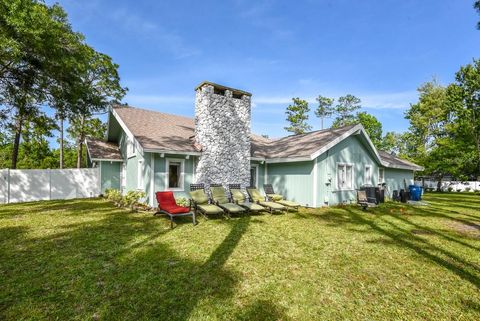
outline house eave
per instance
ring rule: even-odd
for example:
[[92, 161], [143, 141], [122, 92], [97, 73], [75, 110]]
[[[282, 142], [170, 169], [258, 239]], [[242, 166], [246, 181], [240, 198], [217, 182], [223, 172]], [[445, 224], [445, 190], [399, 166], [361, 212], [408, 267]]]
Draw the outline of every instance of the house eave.
[[290, 157], [286, 158], [276, 158], [266, 159], [265, 162], [268, 163], [279, 163], [296, 162], [311, 161], [313, 160], [309, 157]]
[[177, 151], [160, 149], [150, 148], [144, 148], [143, 151], [146, 152], [151, 153], [170, 154], [188, 155], [193, 156], [199, 156], [203, 153], [199, 152], [185, 151]]

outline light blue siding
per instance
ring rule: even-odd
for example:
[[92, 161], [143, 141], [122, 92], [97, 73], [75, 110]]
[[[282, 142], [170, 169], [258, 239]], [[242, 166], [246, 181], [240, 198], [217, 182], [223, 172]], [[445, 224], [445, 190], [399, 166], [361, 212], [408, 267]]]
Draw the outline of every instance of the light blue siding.
[[[372, 178], [369, 183], [376, 187], [378, 183], [378, 171], [379, 165], [372, 152], [366, 145], [364, 141], [355, 135], [345, 139], [317, 158], [317, 206], [332, 205], [342, 203], [356, 202], [356, 190], [366, 184], [365, 177], [365, 169], [366, 165], [371, 166], [371, 174]], [[339, 190], [337, 187], [337, 172], [339, 163], [353, 164], [353, 186], [351, 190]]]
[[274, 163], [267, 164], [267, 171], [268, 183], [272, 184], [276, 193], [283, 195], [286, 199], [294, 201], [306, 206], [312, 206], [313, 202], [313, 161], [308, 161], [304, 162]]
[[101, 175], [101, 192], [104, 193], [106, 189], [115, 189], [120, 190], [120, 180], [121, 162], [116, 162], [102, 161], [99, 163]]
[[388, 187], [389, 196], [393, 195], [392, 194], [393, 190], [397, 190], [404, 189], [404, 179], [408, 190], [408, 185], [413, 184], [414, 180], [414, 175], [413, 171], [409, 170], [396, 169], [390, 168], [385, 168], [385, 182]]

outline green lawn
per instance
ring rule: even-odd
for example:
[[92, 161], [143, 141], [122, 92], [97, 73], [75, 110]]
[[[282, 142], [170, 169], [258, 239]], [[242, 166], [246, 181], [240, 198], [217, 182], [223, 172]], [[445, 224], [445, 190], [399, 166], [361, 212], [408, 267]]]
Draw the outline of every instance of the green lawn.
[[166, 218], [124, 211], [103, 200], [56, 201], [0, 206], [0, 319], [5, 320], [271, 320], [441, 320], [480, 320], [480, 195], [458, 194], [431, 194], [424, 198], [431, 204], [427, 207], [413, 207], [390, 203], [366, 213], [354, 207], [308, 210], [282, 215], [259, 215], [242, 218], [202, 220], [195, 228], [185, 219], [172, 231]]

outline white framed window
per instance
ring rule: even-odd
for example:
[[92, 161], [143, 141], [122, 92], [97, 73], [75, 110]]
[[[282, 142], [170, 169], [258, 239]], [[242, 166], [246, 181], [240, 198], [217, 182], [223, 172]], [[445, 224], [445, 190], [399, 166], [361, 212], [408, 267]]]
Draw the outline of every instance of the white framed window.
[[337, 166], [337, 189], [340, 190], [352, 190], [353, 188], [353, 179], [354, 175], [353, 170], [353, 164], [338, 163]]
[[166, 189], [174, 191], [184, 191], [184, 177], [185, 159], [166, 159]]
[[132, 157], [136, 155], [135, 150], [135, 145], [134, 140], [127, 137], [126, 139], [127, 157], [128, 158]]
[[137, 189], [144, 189], [144, 162], [141, 158], [139, 161], [138, 159], [137, 170]]
[[385, 181], [385, 172], [384, 168], [379, 168], [379, 184], [383, 184]]
[[370, 165], [366, 165], [365, 168], [364, 180], [364, 184], [369, 185], [373, 184], [372, 183], [372, 166]]

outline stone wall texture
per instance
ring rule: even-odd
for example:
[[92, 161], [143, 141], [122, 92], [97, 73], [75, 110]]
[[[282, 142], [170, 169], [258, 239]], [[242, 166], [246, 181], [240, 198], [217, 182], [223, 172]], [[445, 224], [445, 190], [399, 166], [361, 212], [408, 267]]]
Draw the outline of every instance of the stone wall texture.
[[196, 182], [208, 185], [212, 183], [219, 183], [225, 185], [235, 183], [239, 183], [245, 186], [249, 186], [250, 174], [250, 137], [251, 97], [243, 94], [240, 98], [233, 98], [231, 90], [226, 90], [224, 95], [215, 94], [213, 85], [206, 84], [196, 90], [195, 113], [195, 141], [202, 146], [202, 154], [199, 159], [196, 169]]

